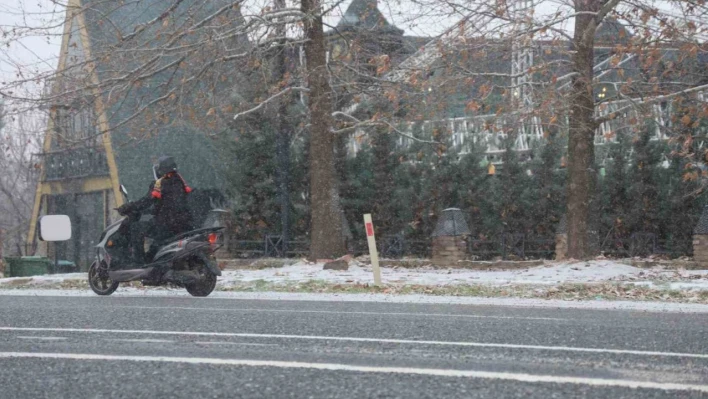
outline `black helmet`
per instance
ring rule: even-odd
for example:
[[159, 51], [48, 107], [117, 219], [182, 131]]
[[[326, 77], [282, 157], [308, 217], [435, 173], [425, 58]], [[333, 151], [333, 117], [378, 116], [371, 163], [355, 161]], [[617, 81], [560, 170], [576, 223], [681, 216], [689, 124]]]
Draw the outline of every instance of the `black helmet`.
[[171, 172], [177, 172], [177, 165], [173, 158], [169, 156], [161, 156], [158, 161], [156, 168], [157, 177], [160, 178]]

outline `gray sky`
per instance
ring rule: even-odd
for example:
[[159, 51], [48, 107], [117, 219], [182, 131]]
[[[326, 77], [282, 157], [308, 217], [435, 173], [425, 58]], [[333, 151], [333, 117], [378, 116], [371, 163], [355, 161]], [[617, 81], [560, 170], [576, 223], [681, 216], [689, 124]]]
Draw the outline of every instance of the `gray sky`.
[[[64, 9], [50, 0], [0, 0], [0, 28], [4, 37], [0, 37], [0, 86], [4, 86], [8, 82], [30, 78], [44, 71], [51, 71], [56, 68], [61, 40], [61, 26], [64, 15]], [[35, 84], [27, 84], [21, 90], [36, 94], [39, 86]]]

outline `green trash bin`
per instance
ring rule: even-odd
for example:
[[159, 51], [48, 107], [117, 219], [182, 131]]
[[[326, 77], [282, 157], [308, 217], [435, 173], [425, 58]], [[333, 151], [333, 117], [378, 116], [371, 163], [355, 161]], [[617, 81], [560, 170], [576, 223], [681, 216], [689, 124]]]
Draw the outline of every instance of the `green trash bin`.
[[5, 277], [25, 277], [48, 274], [50, 271], [53, 263], [49, 258], [37, 256], [27, 256], [23, 257], [6, 258], [7, 265], [6, 263]]

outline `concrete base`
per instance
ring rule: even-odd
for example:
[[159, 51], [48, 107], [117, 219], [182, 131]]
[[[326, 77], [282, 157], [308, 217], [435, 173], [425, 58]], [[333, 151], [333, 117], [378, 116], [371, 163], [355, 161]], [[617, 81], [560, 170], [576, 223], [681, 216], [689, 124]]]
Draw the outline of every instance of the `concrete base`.
[[432, 262], [434, 265], [445, 266], [450, 266], [454, 267], [458, 262], [467, 259], [467, 245], [466, 236], [441, 236], [439, 237], [434, 237], [432, 245]]

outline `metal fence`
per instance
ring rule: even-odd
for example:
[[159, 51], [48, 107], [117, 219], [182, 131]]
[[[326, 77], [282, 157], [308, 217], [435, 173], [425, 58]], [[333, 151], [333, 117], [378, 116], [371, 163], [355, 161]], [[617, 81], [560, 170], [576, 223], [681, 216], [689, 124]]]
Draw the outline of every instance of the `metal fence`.
[[607, 256], [614, 257], [645, 257], [651, 255], [659, 255], [672, 258], [692, 255], [692, 239], [659, 239], [655, 234], [651, 233], [639, 232], [625, 238], [607, 238], [601, 244], [600, 251]]
[[234, 239], [230, 240], [228, 248], [230, 253], [239, 258], [250, 258], [273, 257], [277, 258], [290, 257], [300, 257], [306, 255], [309, 249], [309, 242], [301, 240], [288, 241], [286, 246], [280, 235], [265, 235], [263, 240], [256, 241], [254, 240], [242, 240]]
[[468, 239], [468, 252], [473, 259], [487, 260], [496, 258], [509, 259], [549, 259], [554, 256], [555, 248], [555, 238], [531, 237], [524, 234], [506, 233], [487, 239]]
[[[552, 259], [555, 254], [555, 237], [538, 237], [515, 233], [506, 233], [485, 239], [468, 238], [467, 243], [467, 251], [471, 259], [485, 260], [498, 259], [511, 260], [534, 259]], [[691, 239], [675, 240], [660, 240], [655, 234], [641, 232], [622, 239], [605, 239], [600, 245], [599, 251], [609, 257], [645, 257], [651, 255], [661, 255], [674, 258], [681, 256], [691, 255], [692, 243]], [[243, 240], [231, 239], [229, 246], [230, 253], [240, 258], [283, 257], [305, 257], [309, 250], [309, 242], [305, 240], [288, 241], [286, 246], [279, 235], [265, 235], [262, 240]], [[380, 257], [390, 259], [398, 259], [406, 257], [425, 258], [432, 258], [432, 240], [409, 239], [401, 235], [391, 235], [376, 239]], [[357, 256], [369, 253], [366, 240], [349, 242], [349, 252]]]

